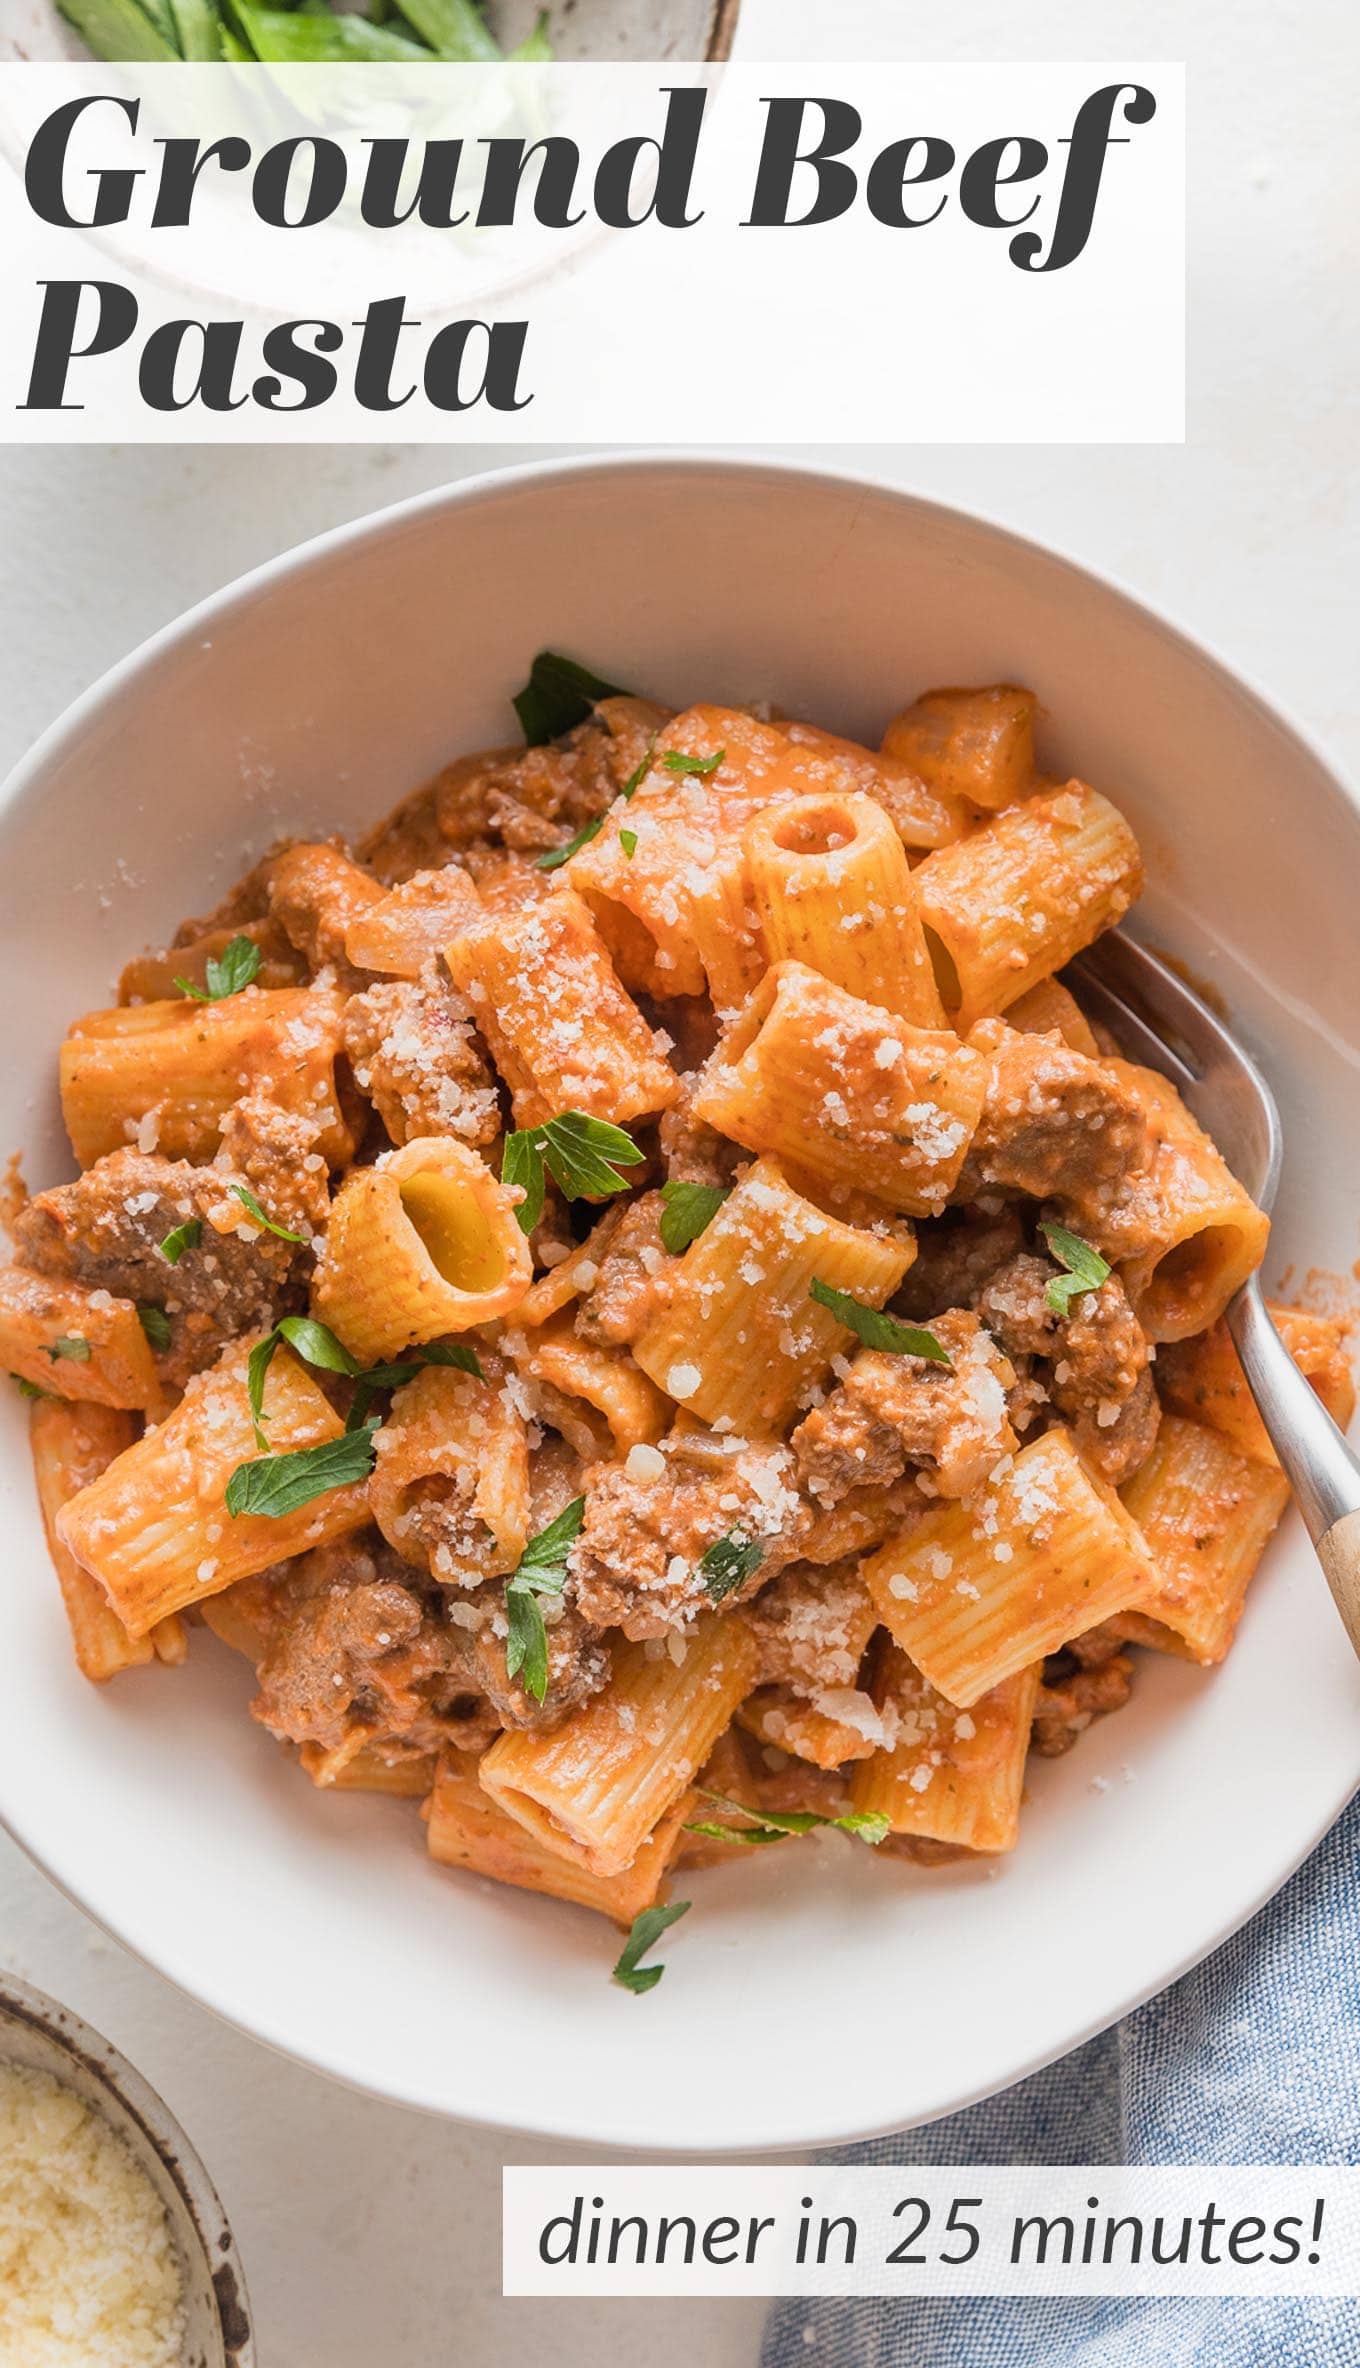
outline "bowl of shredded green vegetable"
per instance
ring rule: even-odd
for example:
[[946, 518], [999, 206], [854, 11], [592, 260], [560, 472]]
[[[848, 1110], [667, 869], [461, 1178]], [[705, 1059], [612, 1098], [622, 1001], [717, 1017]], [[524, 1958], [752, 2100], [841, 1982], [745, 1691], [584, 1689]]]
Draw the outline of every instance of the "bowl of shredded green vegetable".
[[493, 63], [503, 59], [720, 59], [728, 54], [740, 0], [554, 0], [409, 0], [320, 0], [9, 0], [0, 34], [0, 62], [54, 60], [91, 54], [103, 60], [132, 63], [219, 62], [314, 65], [356, 61]]

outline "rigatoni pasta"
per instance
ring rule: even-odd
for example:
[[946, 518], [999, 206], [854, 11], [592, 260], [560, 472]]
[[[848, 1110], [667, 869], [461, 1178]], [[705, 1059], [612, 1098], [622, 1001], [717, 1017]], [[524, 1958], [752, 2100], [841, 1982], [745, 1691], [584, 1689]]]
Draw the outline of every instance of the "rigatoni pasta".
[[1054, 1427], [1015, 1456], [1006, 1456], [976, 1495], [928, 1512], [903, 1539], [890, 1543], [868, 1562], [865, 1573], [885, 1627], [941, 1694], [966, 1709], [1003, 1680], [1061, 1647], [1069, 1637], [1124, 1609], [1155, 1583], [1149, 1546], [1114, 1491], [1085, 1471], [1066, 1428]]
[[264, 989], [253, 987], [218, 1001], [155, 1001], [88, 1014], [74, 1025], [59, 1054], [62, 1110], [76, 1159], [84, 1166], [129, 1143], [172, 1159], [209, 1159], [219, 1145], [226, 1116], [242, 1098], [242, 1078], [266, 1081], [276, 1098], [314, 1123], [319, 1151], [331, 1166], [342, 1165], [354, 1151], [354, 1135], [338, 1096], [334, 1065], [341, 1048], [342, 996], [327, 987]]
[[[1222, 1434], [1245, 1455], [1258, 1462], [1278, 1466], [1278, 1459], [1252, 1398], [1227, 1325], [1222, 1318], [1208, 1329], [1160, 1350], [1156, 1366], [1159, 1391], [1165, 1406]], [[1333, 1317], [1267, 1300], [1267, 1312], [1289, 1351], [1339, 1428], [1345, 1432], [1355, 1411], [1357, 1389], [1346, 1355], [1341, 1324]]]
[[618, 1648], [608, 1686], [549, 1736], [514, 1731], [499, 1738], [480, 1764], [480, 1783], [507, 1815], [546, 1846], [598, 1875], [616, 1876], [631, 1865], [662, 1819], [689, 1787], [753, 1683], [755, 1644], [739, 1616], [711, 1616], [690, 1634], [678, 1659], [638, 1644]]
[[901, 1281], [915, 1253], [910, 1227], [882, 1223], [878, 1229], [845, 1222], [796, 1190], [777, 1160], [764, 1157], [750, 1167], [668, 1279], [664, 1303], [632, 1343], [636, 1362], [677, 1405], [711, 1426], [766, 1434], [787, 1425], [823, 1380], [845, 1335], [832, 1315], [810, 1296], [814, 1280], [880, 1307]]
[[1164, 1645], [1206, 1665], [1223, 1660], [1230, 1646], [1249, 1583], [1289, 1496], [1280, 1467], [1244, 1456], [1217, 1431], [1168, 1412], [1150, 1456], [1123, 1489], [1123, 1501], [1138, 1527], [1154, 1568], [1150, 1583], [1124, 1609], [1138, 1618], [1126, 1631], [1132, 1640]]
[[961, 1170], [983, 1103], [987, 1068], [980, 1055], [946, 1031], [919, 1028], [837, 986], [800, 962], [775, 963], [728, 1029], [702, 1075], [692, 1106], [700, 1120], [755, 1151], [771, 1153], [811, 1174], [832, 1195], [864, 1195], [903, 1215], [940, 1214]]
[[677, 1093], [675, 1075], [659, 1055], [643, 1017], [624, 992], [586, 905], [568, 888], [518, 913], [492, 913], [450, 940], [444, 954], [455, 983], [466, 994], [512, 1096], [517, 1126], [531, 1129], [567, 1109], [621, 1124], [665, 1108]]
[[581, 1859], [550, 1846], [520, 1819], [506, 1814], [479, 1780], [477, 1763], [448, 1753], [441, 1759], [426, 1809], [429, 1854], [439, 1863], [592, 1910], [625, 1928], [659, 1897], [691, 1800], [683, 1792], [642, 1843], [630, 1864], [613, 1874], [594, 1873]]
[[924, 693], [890, 722], [883, 740], [884, 753], [912, 767], [933, 790], [983, 811], [997, 811], [1019, 802], [1034, 786], [1036, 701], [1032, 692], [1010, 684], [971, 689], [942, 689]]
[[1157, 1342], [1179, 1341], [1202, 1331], [1219, 1319], [1233, 1294], [1263, 1260], [1270, 1224], [1228, 1169], [1215, 1145], [1198, 1125], [1168, 1080], [1152, 1070], [1113, 1060], [1106, 1067], [1128, 1087], [1147, 1114], [1151, 1152], [1144, 1166], [1072, 1202], [1077, 1222], [1120, 1267], [1126, 1293], [1148, 1337]]
[[[1227, 1296], [1264, 1256], [1269, 1228], [1169, 1084], [1114, 1054], [1060, 968], [1123, 914], [1142, 882], [1137, 840], [1108, 797], [1043, 775], [1034, 695], [1012, 684], [908, 694], [879, 751], [801, 718], [631, 698], [545, 653], [518, 704], [531, 742], [458, 759], [357, 846], [307, 838], [270, 849], [220, 904], [129, 964], [119, 1005], [76, 1021], [59, 1055], [63, 1111], [81, 1173], [16, 1211], [13, 1262], [0, 1271], [0, 1359], [31, 1403], [35, 1479], [79, 1668], [93, 1680], [227, 1646], [255, 1667], [254, 1717], [341, 1818], [358, 1790], [424, 1809], [431, 1861], [634, 1924], [661, 1900], [675, 1867], [732, 1866], [828, 1823], [891, 1859], [997, 1855], [1017, 1844], [1028, 1750], [1052, 1754], [1129, 1696], [1144, 1648], [1219, 1661], [1287, 1491], [1220, 1321]], [[1276, 1307], [1281, 1332], [1339, 1420], [1354, 1400], [1337, 1327]], [[657, 1977], [636, 1967], [645, 1921], [615, 1969], [635, 1989]]]
[[315, 1310], [355, 1355], [372, 1362], [451, 1332], [462, 1332], [511, 1312], [528, 1287], [533, 1270], [509, 1195], [473, 1152], [453, 1138], [420, 1138], [351, 1173], [337, 1196], [312, 1290]]
[[74, 1558], [57, 1531], [56, 1520], [62, 1508], [135, 1442], [136, 1426], [130, 1415], [97, 1403], [79, 1404], [49, 1398], [33, 1405], [30, 1432], [34, 1471], [47, 1542], [61, 1590], [77, 1664], [84, 1676], [99, 1684], [127, 1668], [150, 1662], [156, 1656], [150, 1634], [133, 1637], [110, 1606], [100, 1586]]
[[1013, 1849], [1018, 1836], [1022, 1787], [1041, 1672], [1040, 1662], [1018, 1670], [962, 1709], [932, 1686], [899, 1647], [886, 1644], [875, 1693], [892, 1738], [864, 1759], [854, 1772], [850, 1794], [857, 1812], [887, 1817], [890, 1831], [974, 1852], [993, 1853]]
[[1106, 798], [1078, 780], [1057, 791], [1013, 804], [954, 845], [927, 856], [915, 876], [921, 916], [936, 956], [943, 1001], [961, 1035], [984, 1017], [999, 1014], [1121, 919], [1142, 888], [1142, 865], [1137, 843], [1124, 818]]
[[39, 1394], [149, 1412], [162, 1404], [164, 1391], [149, 1338], [139, 1322], [137, 1306], [102, 1289], [36, 1275], [16, 1264], [0, 1269], [0, 1366]]
[[855, 996], [923, 1028], [943, 1028], [946, 1017], [934, 978], [905, 849], [889, 814], [871, 796], [801, 797], [758, 817], [747, 832], [745, 846], [752, 892], [765, 952], [772, 963], [790, 960], [803, 963]]
[[[226, 1502], [229, 1477], [256, 1447], [247, 1386], [249, 1341], [229, 1349], [217, 1365], [189, 1381], [177, 1410], [164, 1422], [116, 1457], [104, 1471], [65, 1503], [55, 1517], [57, 1536], [79, 1564], [94, 1577], [131, 1636], [143, 1636], [167, 1616], [287, 1557], [361, 1526], [369, 1516], [365, 1490], [355, 1484], [335, 1488], [291, 1513], [231, 1515]], [[339, 1438], [344, 1424], [309, 1372], [286, 1350], [274, 1359], [265, 1384], [260, 1429], [277, 1457], [320, 1446]]]

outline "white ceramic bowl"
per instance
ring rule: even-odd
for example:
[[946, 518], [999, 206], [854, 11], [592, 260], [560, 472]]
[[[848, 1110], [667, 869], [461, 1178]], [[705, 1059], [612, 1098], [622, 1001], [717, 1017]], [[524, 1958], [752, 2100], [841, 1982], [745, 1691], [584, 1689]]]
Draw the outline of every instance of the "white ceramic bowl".
[[[693, 1913], [665, 1940], [666, 1980], [643, 2000], [611, 1985], [612, 1935], [585, 1915], [433, 1870], [409, 1805], [316, 1794], [247, 1715], [250, 1671], [202, 1634], [185, 1671], [138, 1670], [96, 1694], [74, 1672], [34, 1510], [18, 1400], [0, 1407], [6, 1553], [2, 1617], [12, 1678], [0, 1731], [0, 1813], [36, 1858], [101, 1922], [190, 1993], [285, 2052], [395, 2100], [514, 2128], [672, 2151], [804, 2146], [927, 2119], [1013, 2080], [1105, 2024], [1209, 1950], [1281, 1884], [1360, 1780], [1360, 1677], [1295, 1521], [1271, 1547], [1230, 1662], [1216, 1675], [1147, 1655], [1132, 1706], [1036, 1773], [1019, 1849], [1003, 1866], [915, 1872], [851, 1846], [798, 1845], [692, 1879]], [[1220, 989], [1280, 1094], [1289, 1151], [1269, 1274], [1351, 1266], [1360, 1150], [1360, 967], [1353, 961], [1360, 818], [1318, 756], [1228, 671], [1117, 590], [999, 528], [883, 489], [758, 462], [644, 457], [527, 469], [445, 490], [328, 537], [220, 594], [107, 677], [49, 733], [11, 783], [0, 818], [10, 1056], [4, 1071], [0, 1145], [28, 1143], [36, 1183], [68, 1171], [54, 1088], [56, 1046], [69, 1017], [105, 999], [122, 958], [210, 900], [274, 833], [363, 825], [455, 752], [510, 736], [508, 700], [535, 649], [552, 644], [663, 698], [773, 699], [869, 738], [903, 698], [931, 682], [1006, 678], [1034, 684], [1048, 712], [1047, 762], [1088, 776], [1129, 810], [1153, 878], [1142, 925]]]
[[[729, 54], [741, 0], [585, 0], [548, 0], [549, 28], [556, 56], [563, 60], [602, 59], [723, 59]], [[6, 0], [6, 24], [0, 28], [0, 62], [22, 59], [38, 62], [85, 56], [84, 46], [66, 23], [53, 0]], [[507, 49], [525, 37], [536, 22], [542, 0], [493, 0], [488, 16], [494, 31]]]
[[153, 2088], [105, 2038], [65, 2007], [13, 1977], [0, 1977], [0, 2062], [57, 2078], [109, 2123], [150, 2181], [165, 2211], [182, 2278], [184, 2319], [182, 2368], [258, 2368], [245, 2283], [232, 2232], [213, 2184], [182, 2128]]

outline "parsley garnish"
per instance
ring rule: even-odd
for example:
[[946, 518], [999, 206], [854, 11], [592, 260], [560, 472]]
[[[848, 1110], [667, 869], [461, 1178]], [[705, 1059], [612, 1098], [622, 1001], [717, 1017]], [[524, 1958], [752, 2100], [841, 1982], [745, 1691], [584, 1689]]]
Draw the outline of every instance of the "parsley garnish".
[[154, 1350], [163, 1350], [169, 1346], [171, 1337], [171, 1327], [165, 1311], [157, 1305], [138, 1306], [138, 1319], [146, 1339]]
[[277, 1455], [268, 1454], [237, 1466], [228, 1479], [225, 1502], [232, 1518], [245, 1514], [280, 1517], [337, 1488], [365, 1478], [373, 1469], [376, 1422], [307, 1448]]
[[636, 1994], [644, 1994], [658, 1983], [665, 1969], [661, 1964], [643, 1968], [639, 1961], [667, 1929], [688, 1911], [692, 1903], [685, 1901], [666, 1906], [655, 1906], [642, 1911], [634, 1920], [626, 1942], [612, 1971], [612, 1979]]
[[709, 1596], [715, 1603], [723, 1600], [741, 1586], [760, 1564], [764, 1554], [763, 1544], [733, 1528], [717, 1539], [705, 1552], [698, 1565], [698, 1574]]
[[24, 1398], [37, 1401], [49, 1401], [53, 1394], [44, 1390], [27, 1378], [17, 1373], [11, 1372], [10, 1377]]
[[346, 1425], [347, 1432], [364, 1427], [374, 1392], [401, 1387], [426, 1364], [453, 1366], [484, 1379], [476, 1351], [460, 1344], [429, 1343], [413, 1349], [405, 1360], [362, 1369], [330, 1328], [312, 1317], [287, 1316], [252, 1349], [247, 1368], [248, 1394], [256, 1440], [263, 1449], [268, 1443], [261, 1428], [265, 1379], [278, 1348], [283, 1342], [312, 1367], [355, 1378], [357, 1386]]
[[547, 1639], [539, 1596], [561, 1594], [565, 1583], [568, 1557], [583, 1520], [585, 1500], [583, 1495], [573, 1500], [541, 1531], [527, 1542], [517, 1567], [506, 1583], [508, 1627], [506, 1651], [506, 1675], [512, 1679], [522, 1670], [525, 1689], [542, 1705], [546, 1695], [548, 1674]]
[[174, 1267], [187, 1250], [198, 1245], [203, 1227], [199, 1218], [192, 1217], [169, 1232], [159, 1245], [160, 1254]]
[[809, 1298], [826, 1309], [870, 1348], [893, 1353], [908, 1354], [952, 1369], [952, 1359], [930, 1330], [903, 1324], [893, 1317], [871, 1308], [851, 1294], [840, 1291], [814, 1277], [809, 1290]]
[[550, 1119], [543, 1127], [513, 1132], [506, 1140], [502, 1166], [502, 1182], [509, 1187], [520, 1186], [525, 1197], [515, 1212], [522, 1231], [531, 1234], [543, 1211], [545, 1169], [568, 1199], [609, 1196], [627, 1188], [628, 1181], [618, 1168], [640, 1164], [644, 1155], [624, 1129], [577, 1111], [570, 1111]]
[[81, 1363], [88, 1362], [91, 1356], [90, 1343], [82, 1336], [60, 1336], [48, 1347], [47, 1352], [51, 1360], [67, 1359]]
[[587, 720], [599, 700], [627, 694], [574, 661], [553, 651], [542, 651], [534, 658], [526, 685], [512, 700], [528, 747], [543, 745]]
[[726, 749], [724, 745], [706, 757], [698, 757], [674, 750], [663, 756], [662, 763], [666, 770], [678, 775], [711, 776], [722, 763], [726, 755]]
[[239, 1200], [253, 1219], [278, 1238], [295, 1243], [302, 1243], [306, 1237], [282, 1226], [269, 1217], [254, 1194], [245, 1185], [233, 1184], [227, 1187], [231, 1194]]
[[243, 934], [231, 938], [220, 957], [209, 957], [205, 965], [205, 988], [200, 988], [178, 974], [174, 981], [185, 996], [198, 1001], [215, 1002], [237, 993], [255, 981], [260, 965], [260, 948], [251, 938]]
[[431, 1342], [411, 1349], [404, 1359], [375, 1366], [357, 1373], [357, 1384], [346, 1425], [346, 1429], [357, 1429], [367, 1419], [370, 1402], [375, 1391], [396, 1389], [406, 1384], [425, 1366], [433, 1364], [463, 1370], [480, 1380], [486, 1378], [475, 1350], [463, 1344]]
[[638, 841], [638, 833], [630, 828], [622, 827], [619, 832], [619, 842], [627, 858], [631, 860], [635, 853]]
[[703, 1233], [729, 1194], [731, 1187], [717, 1187], [675, 1180], [660, 1188], [664, 1205], [659, 1227], [662, 1242], [668, 1251], [678, 1254]]
[[620, 794], [625, 801], [631, 799], [647, 777], [653, 765], [655, 754], [656, 733], [652, 733], [649, 739], [645, 753], [622, 787]]
[[582, 848], [597, 836], [602, 826], [603, 816], [598, 816], [583, 825], [570, 840], [540, 856], [536, 860], [536, 865], [541, 871], [550, 872], [564, 865]]
[[1045, 1295], [1048, 1308], [1060, 1316], [1069, 1316], [1074, 1298], [1099, 1289], [1111, 1273], [1110, 1265], [1082, 1239], [1055, 1222], [1045, 1221], [1039, 1226], [1052, 1255], [1067, 1272], [1049, 1281]]
[[854, 1835], [875, 1846], [890, 1832], [890, 1819], [885, 1812], [850, 1812], [833, 1818], [810, 1812], [782, 1813], [753, 1808], [748, 1804], [700, 1789], [701, 1798], [714, 1802], [717, 1807], [753, 1821], [747, 1827], [735, 1827], [717, 1822], [695, 1822], [684, 1829], [722, 1842], [761, 1846], [808, 1833], [817, 1828], [834, 1828]]

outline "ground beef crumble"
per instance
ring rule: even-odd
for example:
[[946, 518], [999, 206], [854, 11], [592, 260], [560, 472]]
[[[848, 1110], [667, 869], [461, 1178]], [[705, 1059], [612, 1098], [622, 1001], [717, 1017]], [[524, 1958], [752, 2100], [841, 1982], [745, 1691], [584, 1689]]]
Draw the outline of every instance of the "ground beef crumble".
[[994, 1019], [976, 1028], [969, 1042], [989, 1055], [988, 1083], [979, 1122], [951, 1199], [971, 1201], [992, 1188], [1044, 1199], [1057, 1195], [1078, 1200], [1107, 1187], [1144, 1163], [1149, 1134], [1143, 1111], [1129, 1089], [1106, 1068], [1065, 1044], [1059, 1037], [1023, 1034]]
[[603, 1253], [590, 1280], [588, 1268], [574, 1326], [581, 1338], [601, 1346], [628, 1346], [666, 1307], [678, 1261], [664, 1249], [658, 1228], [663, 1205], [659, 1192], [649, 1193], [623, 1208], [611, 1228]]
[[1032, 1747], [1040, 1756], [1055, 1757], [1068, 1751], [1094, 1719], [1123, 1707], [1131, 1696], [1133, 1664], [1125, 1655], [1117, 1655], [1092, 1668], [1075, 1668], [1067, 1675], [1046, 1676], [1038, 1694], [1032, 1730]]
[[728, 1611], [746, 1600], [796, 1554], [812, 1517], [793, 1490], [793, 1459], [786, 1447], [750, 1445], [740, 1439], [701, 1431], [676, 1431], [659, 1448], [633, 1449], [623, 1461], [596, 1466], [585, 1478], [586, 1510], [571, 1562], [579, 1604], [589, 1617], [637, 1639], [666, 1636], [715, 1606], [699, 1565], [716, 1541], [732, 1536], [760, 1547], [760, 1559], [744, 1581], [721, 1599], [720, 1608]]
[[1066, 1315], [1049, 1307], [1046, 1290], [1061, 1270], [1049, 1259], [1022, 1252], [997, 1271], [980, 1295], [978, 1312], [1011, 1355], [1045, 1360], [1052, 1402], [1070, 1423], [1082, 1456], [1112, 1485], [1118, 1485], [1142, 1465], [1155, 1444], [1161, 1411], [1151, 1376], [1151, 1350], [1116, 1275], [1110, 1275], [1097, 1291], [1074, 1296]]
[[[228, 1231], [218, 1231], [210, 1220], [222, 1212], [223, 1172], [128, 1149], [107, 1154], [72, 1182], [35, 1195], [21, 1210], [12, 1226], [18, 1261], [39, 1274], [107, 1290], [117, 1297], [166, 1312], [172, 1336], [160, 1366], [167, 1379], [178, 1384], [213, 1362], [233, 1337], [267, 1327], [301, 1297], [295, 1281], [299, 1248], [252, 1225], [239, 1204], [229, 1204]], [[194, 1221], [201, 1227], [199, 1239], [172, 1265], [159, 1247], [177, 1228]]]
[[1002, 1455], [1013, 1451], [1018, 1442], [1008, 1416], [1007, 1395], [1016, 1382], [1013, 1368], [971, 1312], [956, 1308], [938, 1317], [930, 1329], [952, 1360], [947, 1367], [907, 1355], [864, 1349], [857, 1354], [843, 1380], [795, 1430], [792, 1441], [800, 1481], [818, 1502], [832, 1507], [858, 1485], [891, 1483], [910, 1467], [927, 1467], [940, 1495], [963, 1496], [980, 1483]]
[[344, 1011], [345, 1046], [359, 1088], [373, 1100], [392, 1142], [399, 1145], [424, 1136], [451, 1136], [476, 1147], [493, 1141], [500, 1127], [499, 1101], [490, 1066], [474, 1030], [470, 1010], [463, 997], [431, 969], [419, 982], [389, 979], [350, 997]]

